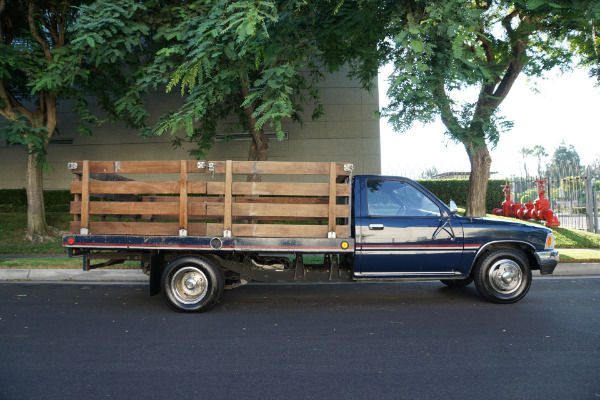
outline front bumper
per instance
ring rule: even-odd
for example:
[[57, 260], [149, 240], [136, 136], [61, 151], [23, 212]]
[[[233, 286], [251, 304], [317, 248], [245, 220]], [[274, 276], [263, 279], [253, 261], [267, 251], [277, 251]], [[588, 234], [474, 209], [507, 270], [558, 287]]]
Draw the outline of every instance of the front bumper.
[[552, 274], [559, 261], [559, 252], [556, 250], [549, 250], [543, 251], [535, 252], [535, 256], [538, 263], [541, 275], [545, 275]]

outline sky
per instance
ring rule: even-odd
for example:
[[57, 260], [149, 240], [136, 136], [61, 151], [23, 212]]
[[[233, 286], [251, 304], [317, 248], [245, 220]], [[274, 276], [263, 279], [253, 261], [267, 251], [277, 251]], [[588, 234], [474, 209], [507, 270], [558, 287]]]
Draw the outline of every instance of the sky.
[[[501, 114], [515, 124], [510, 131], [502, 133], [497, 147], [491, 151], [493, 178], [500, 179], [507, 177], [524, 175], [523, 158], [520, 151], [523, 147], [532, 148], [536, 145], [542, 145], [550, 156], [546, 159], [548, 163], [557, 147], [564, 141], [567, 147], [572, 144], [580, 157], [582, 165], [588, 165], [600, 157], [600, 87], [595, 87], [595, 80], [591, 79], [586, 71], [577, 70], [564, 74], [552, 71], [547, 74], [546, 79], [528, 82], [526, 77], [520, 76], [501, 106]], [[445, 129], [441, 121], [426, 125], [415, 124], [409, 131], [402, 133], [394, 132], [385, 119], [380, 119], [382, 161], [382, 173], [418, 178], [425, 169], [435, 167], [438, 172], [469, 171], [470, 167], [467, 154], [462, 144], [455, 144], [445, 133]], [[388, 85], [386, 81], [389, 69], [383, 68], [379, 75], [379, 98], [380, 106], [387, 104], [386, 94]], [[527, 165], [529, 173], [537, 171], [537, 158], [529, 157]], [[534, 82], [539, 93], [533, 92]]]

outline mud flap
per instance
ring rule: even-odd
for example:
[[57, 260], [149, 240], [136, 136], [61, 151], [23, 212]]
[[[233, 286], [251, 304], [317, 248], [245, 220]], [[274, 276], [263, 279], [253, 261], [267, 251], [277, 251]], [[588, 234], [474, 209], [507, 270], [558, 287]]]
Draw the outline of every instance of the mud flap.
[[164, 254], [156, 252], [150, 255], [150, 271], [149, 292], [150, 296], [156, 295], [160, 293], [160, 282], [165, 263], [164, 258]]

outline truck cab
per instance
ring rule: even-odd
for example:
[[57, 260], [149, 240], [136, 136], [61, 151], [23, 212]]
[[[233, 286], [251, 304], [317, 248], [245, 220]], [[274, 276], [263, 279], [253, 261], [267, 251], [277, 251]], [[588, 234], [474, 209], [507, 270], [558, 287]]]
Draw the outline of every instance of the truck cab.
[[558, 263], [558, 253], [554, 248], [554, 239], [550, 229], [532, 224], [484, 218], [470, 218], [458, 216], [455, 206], [449, 207], [418, 183], [403, 177], [369, 175], [354, 177], [353, 194], [354, 232], [355, 244], [354, 277], [359, 280], [438, 279], [450, 286], [464, 286], [474, 281], [484, 297], [491, 301], [505, 303], [517, 301], [527, 293], [531, 280], [531, 269], [539, 269], [542, 274], [551, 274]]

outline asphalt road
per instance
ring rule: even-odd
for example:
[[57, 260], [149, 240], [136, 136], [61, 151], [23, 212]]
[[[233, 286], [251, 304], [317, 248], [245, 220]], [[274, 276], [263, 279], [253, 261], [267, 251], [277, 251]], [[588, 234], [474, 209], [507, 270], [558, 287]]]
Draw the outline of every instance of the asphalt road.
[[206, 399], [590, 399], [600, 399], [600, 278], [535, 278], [530, 293], [518, 304], [496, 305], [482, 301], [473, 288], [449, 289], [437, 282], [386, 284], [290, 285], [249, 285], [227, 292], [215, 310], [204, 314], [180, 314], [170, 311], [160, 297], [147, 297], [147, 286], [139, 284], [73, 284], [0, 283], [0, 399], [166, 399], [183, 398]]

